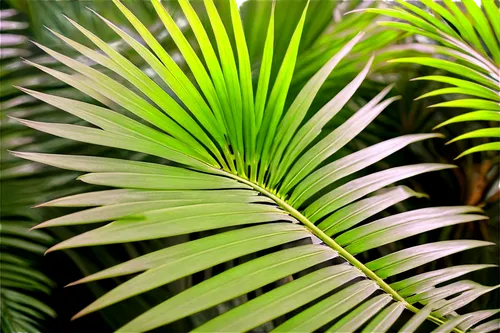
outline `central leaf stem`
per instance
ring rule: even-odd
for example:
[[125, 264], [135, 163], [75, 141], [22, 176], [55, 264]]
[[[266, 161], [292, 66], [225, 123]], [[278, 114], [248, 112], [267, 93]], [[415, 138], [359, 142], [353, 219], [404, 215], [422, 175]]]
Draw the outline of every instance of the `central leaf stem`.
[[[262, 194], [271, 199], [284, 210], [299, 221], [313, 234], [320, 239], [326, 244], [339, 253], [344, 259], [364, 273], [369, 278], [377, 283], [379, 287], [392, 296], [396, 300], [403, 303], [407, 309], [415, 313], [417, 313], [421, 310], [409, 303], [401, 296], [388, 284], [374, 272], [368, 268], [351, 254], [338, 244], [331, 238], [327, 235], [312, 222], [284, 200], [280, 198], [267, 189], [262, 186], [230, 173], [226, 173], [228, 177], [232, 178], [251, 187]], [[444, 321], [430, 314], [427, 319], [439, 325], [443, 324]], [[458, 333], [465, 333], [461, 330], [456, 328], [452, 331]]]

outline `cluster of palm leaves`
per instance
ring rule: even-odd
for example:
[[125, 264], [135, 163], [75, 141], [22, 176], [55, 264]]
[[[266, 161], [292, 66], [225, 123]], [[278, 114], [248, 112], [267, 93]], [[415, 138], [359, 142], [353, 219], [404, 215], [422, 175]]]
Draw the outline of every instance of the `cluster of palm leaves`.
[[[40, 321], [49, 316], [55, 316], [55, 311], [45, 304], [54, 284], [49, 278], [40, 271], [40, 257], [53, 242], [50, 236], [41, 231], [28, 232], [40, 219], [40, 214], [34, 211], [27, 210], [26, 206], [34, 205], [40, 196], [33, 195], [37, 191], [51, 191], [56, 183], [49, 184], [35, 178], [29, 179], [21, 179], [28, 174], [37, 174], [40, 168], [30, 163], [25, 163], [13, 158], [3, 149], [13, 149], [32, 146], [37, 139], [35, 134], [5, 122], [6, 114], [2, 113], [1, 133], [2, 158], [1, 169], [1, 216], [0, 233], [1, 254], [0, 297], [1, 308], [0, 318], [2, 331], [11, 332], [40, 332]], [[7, 110], [13, 114], [31, 114], [30, 110], [18, 108], [26, 98], [9, 98], [13, 90], [6, 84], [9, 76], [20, 65], [19, 56], [28, 56], [31, 52], [25, 47], [27, 39], [23, 33], [29, 26], [20, 20], [18, 13], [12, 9], [0, 10], [0, 53], [2, 64], [1, 76], [2, 80], [1, 96], [2, 100], [2, 111]], [[40, 77], [26, 76], [24, 83], [39, 84]]]
[[[452, 139], [448, 143], [471, 138], [500, 138], [500, 127], [498, 127], [500, 107], [500, 80], [498, 64], [500, 63], [500, 24], [498, 19], [499, 11], [494, 1], [482, 1], [482, 7], [478, 6], [473, 0], [463, 0], [462, 2], [466, 9], [465, 13], [451, 0], [444, 0], [445, 7], [431, 0], [421, 0], [432, 12], [426, 11], [408, 2], [396, 0], [403, 8], [379, 9], [366, 9], [369, 11], [383, 14], [400, 20], [403, 22], [380, 22], [381, 25], [392, 27], [424, 36], [437, 43], [433, 45], [421, 44], [422, 51], [434, 55], [443, 55], [450, 58], [413, 57], [394, 59], [393, 62], [405, 62], [429, 66], [457, 75], [461, 78], [438, 75], [420, 77], [413, 80], [430, 80], [445, 83], [454, 86], [431, 91], [418, 98], [449, 94], [461, 96], [429, 107], [463, 108], [475, 110], [471, 112], [466, 112], [447, 120], [436, 126], [438, 128], [455, 123], [471, 121], [483, 121], [488, 122], [492, 125], [471, 131]], [[497, 140], [472, 147], [460, 154], [459, 157], [472, 153], [491, 150], [500, 152], [500, 142]], [[461, 98], [468, 95], [473, 98]]]
[[[443, 72], [419, 78], [456, 86], [434, 90], [422, 96], [433, 98], [451, 94], [450, 100], [432, 106], [478, 108], [442, 122], [440, 126], [466, 121], [490, 121], [492, 126], [467, 133], [452, 140], [499, 137], [498, 76], [498, 7], [491, 1], [479, 7], [472, 1], [464, 1], [464, 9], [446, 0], [447, 9], [431, 1], [423, 1], [425, 9], [399, 0], [400, 6], [354, 1], [342, 3], [327, 2], [247, 1], [240, 9], [235, 1], [177, 2], [173, 4], [152, 0], [147, 13], [158, 20], [151, 27], [131, 7], [147, 5], [113, 0], [112, 17], [92, 10], [99, 32], [69, 18], [64, 25], [73, 27], [70, 33], [50, 30], [52, 47], [34, 43], [46, 55], [20, 62], [17, 58], [6, 75], [29, 71], [33, 76], [8, 81], [23, 93], [10, 87], [2, 98], [2, 147], [13, 150], [10, 157], [2, 150], [2, 177], [10, 180], [2, 182], [2, 242], [2, 328], [6, 331], [35, 331], [40, 312], [55, 314], [46, 305], [32, 297], [31, 292], [50, 292], [51, 281], [33, 269], [19, 253], [52, 241], [40, 228], [48, 228], [59, 242], [46, 252], [87, 247], [98, 249], [104, 258], [113, 245], [126, 249], [107, 267], [98, 267], [70, 285], [103, 283], [106, 278], [119, 283], [76, 314], [74, 319], [143, 297], [148, 303], [129, 317], [122, 314], [111, 326], [119, 332], [171, 331], [238, 332], [250, 331], [299, 332], [414, 332], [490, 332], [499, 329], [498, 309], [469, 310], [472, 302], [497, 289], [464, 278], [478, 271], [496, 275], [495, 265], [476, 260], [421, 271], [462, 252], [496, 245], [483, 239], [432, 239], [433, 230], [482, 223], [488, 218], [475, 201], [460, 205], [435, 206], [432, 199], [422, 205], [422, 185], [412, 189], [407, 181], [433, 172], [449, 176], [457, 166], [423, 159], [414, 163], [388, 163], [402, 151], [442, 139], [442, 133], [414, 131], [384, 139], [396, 118], [391, 116], [401, 97], [392, 83], [405, 63], [434, 67]], [[465, 150], [460, 156], [476, 153], [488, 159], [492, 150], [500, 150], [496, 140]], [[416, 34], [435, 44], [407, 43]], [[25, 207], [36, 204], [43, 207], [38, 215]], [[489, 161], [490, 170], [499, 164], [494, 158]], [[455, 97], [470, 94], [474, 99]], [[438, 59], [425, 53], [440, 54]]]

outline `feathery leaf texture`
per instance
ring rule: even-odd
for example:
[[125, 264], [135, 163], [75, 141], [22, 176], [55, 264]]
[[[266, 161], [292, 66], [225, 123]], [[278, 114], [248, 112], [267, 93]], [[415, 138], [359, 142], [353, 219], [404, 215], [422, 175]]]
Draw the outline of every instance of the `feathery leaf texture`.
[[395, 0], [401, 7], [394, 9], [365, 9], [369, 12], [376, 12], [396, 19], [401, 22], [379, 22], [379, 24], [423, 36], [441, 45], [419, 45], [420, 51], [430, 56], [397, 58], [389, 61], [395, 63], [409, 63], [427, 66], [446, 72], [456, 77], [441, 75], [433, 75], [415, 78], [414, 80], [428, 80], [448, 84], [453, 87], [438, 89], [422, 95], [418, 99], [432, 96], [453, 94], [452, 100], [430, 106], [467, 109], [475, 110], [452, 118], [436, 126], [436, 128], [463, 121], [478, 121], [486, 123], [486, 128], [461, 135], [450, 141], [449, 143], [459, 140], [475, 138], [480, 138], [483, 143], [461, 153], [457, 158], [476, 152], [500, 150], [500, 128], [498, 124], [500, 116], [500, 29], [498, 21], [500, 10], [494, 0], [482, 0], [480, 5], [474, 0], [463, 0], [464, 9], [459, 8], [457, 4], [451, 0], [446, 0], [440, 3], [429, 0], [422, 0], [425, 10], [403, 0]]
[[[103, 17], [99, 17], [150, 65], [152, 71], [171, 89], [168, 93], [155, 84], [136, 67], [82, 26], [72, 22], [102, 53], [87, 48], [55, 32], [66, 44], [125, 79], [120, 83], [109, 75], [39, 44], [40, 48], [85, 78], [85, 83], [115, 105], [120, 105], [124, 114], [103, 106], [24, 89], [28, 94], [88, 122], [94, 127], [18, 119], [26, 126], [67, 139], [155, 156], [164, 164], [89, 156], [12, 152], [19, 157], [65, 169], [88, 172], [78, 178], [85, 183], [111, 187], [115, 189], [73, 195], [46, 202], [43, 206], [84, 207], [81, 211], [44, 222], [35, 228], [100, 223], [108, 223], [59, 243], [47, 251], [132, 242], [203, 232], [210, 235], [155, 251], [85, 277], [71, 285], [136, 273], [130, 280], [113, 289], [76, 314], [76, 318], [233, 259], [262, 251], [255, 259], [238, 264], [175, 295], [128, 322], [117, 332], [142, 332], [166, 325], [286, 278], [286, 282], [196, 327], [195, 331], [247, 331], [294, 311], [275, 331], [314, 331], [324, 326], [330, 331], [388, 331], [406, 310], [416, 314], [405, 326], [413, 331], [426, 319], [442, 326], [438, 330], [463, 332], [459, 325], [475, 328], [478, 322], [493, 315], [495, 311], [447, 316], [493, 288], [467, 281], [436, 287], [466, 272], [491, 267], [487, 265], [455, 267], [453, 272], [443, 271], [389, 285], [385, 279], [442, 257], [492, 243], [470, 240], [443, 241], [403, 249], [365, 264], [356, 255], [383, 245], [441, 227], [484, 219], [480, 209], [468, 206], [423, 208], [363, 223], [386, 208], [412, 197], [426, 196], [404, 186], [384, 187], [425, 172], [448, 170], [455, 166], [429, 163], [395, 167], [336, 185], [337, 181], [346, 178], [414, 142], [441, 137], [437, 134], [404, 135], [332, 161], [332, 157], [398, 97], [388, 97], [390, 85], [334, 131], [320, 139], [322, 128], [344, 107], [370, 70], [372, 61], [336, 96], [308, 121], [304, 118], [322, 85], [362, 36], [354, 37], [313, 76], [295, 97], [289, 95], [308, 6], [303, 11], [273, 84], [269, 80], [274, 34], [272, 11], [257, 88], [252, 86], [248, 52], [236, 4], [229, 6], [233, 31], [226, 29], [212, 0], [204, 0], [214, 43], [188, 0], [178, 0], [196, 39], [202, 58], [194, 51], [159, 0], [152, 0], [159, 17], [177, 45], [194, 77], [192, 82], [137, 17], [118, 0], [112, 0], [142, 38], [143, 44]], [[48, 74], [63, 79], [60, 73], [46, 70]], [[287, 98], [294, 98], [290, 106], [285, 103]]]
[[[30, 163], [20, 163], [11, 159], [2, 151], [1, 173], [2, 183], [0, 223], [0, 331], [7, 333], [27, 332], [32, 333], [41, 332], [43, 321], [50, 317], [55, 317], [56, 312], [41, 301], [51, 294], [54, 283], [40, 271], [39, 260], [48, 246], [52, 245], [54, 240], [43, 231], [28, 232], [30, 228], [36, 224], [36, 220], [22, 213], [24, 206], [21, 200], [7, 192], [15, 186], [16, 182], [26, 174], [38, 170]], [[20, 63], [19, 56], [29, 56], [30, 52], [26, 46], [28, 42], [24, 32], [28, 26], [26, 23], [17, 21], [17, 11], [10, 9], [0, 10], [0, 56], [2, 60], [2, 69], [0, 75], [2, 82], [1, 97], [9, 96], [11, 89], [4, 89], [4, 75], [9, 72], [9, 68]], [[15, 148], [16, 143], [23, 145], [21, 138], [10, 135], [8, 125], [2, 120], [0, 127], [3, 136], [0, 140], [2, 148]], [[38, 84], [36, 78], [30, 77], [23, 77], [18, 82]], [[6, 106], [2, 105], [2, 118], [4, 118]], [[24, 136], [24, 140], [29, 142], [30, 136]]]

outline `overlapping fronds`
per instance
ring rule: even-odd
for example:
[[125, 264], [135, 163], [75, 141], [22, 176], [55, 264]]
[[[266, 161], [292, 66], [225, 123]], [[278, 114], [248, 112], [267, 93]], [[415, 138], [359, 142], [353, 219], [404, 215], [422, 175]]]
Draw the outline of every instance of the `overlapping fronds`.
[[[472, 240], [441, 241], [407, 248], [366, 263], [361, 262], [359, 254], [405, 238], [442, 227], [484, 219], [480, 209], [470, 206], [424, 208], [383, 217], [376, 214], [409, 198], [424, 196], [404, 186], [384, 187], [423, 173], [449, 169], [455, 166], [430, 163], [400, 166], [348, 180], [344, 179], [415, 142], [440, 137], [436, 134], [414, 134], [394, 138], [337, 159], [336, 154], [398, 97], [389, 97], [391, 85], [382, 91], [331, 133], [320, 137], [323, 128], [349, 101], [370, 71], [372, 60], [334, 97], [310, 118], [306, 115], [321, 86], [362, 37], [362, 33], [353, 37], [309, 80], [295, 97], [289, 94], [307, 9], [306, 5], [272, 84], [270, 80], [274, 37], [274, 6], [271, 14], [258, 79], [253, 80], [244, 30], [236, 3], [230, 1], [231, 33], [227, 30], [212, 0], [203, 2], [210, 24], [206, 28], [188, 0], [178, 2], [194, 35], [199, 52], [189, 42], [159, 0], [152, 0], [155, 10], [183, 56], [192, 76], [183, 71], [140, 20], [118, 0], [113, 1], [143, 39], [138, 41], [103, 16], [102, 21], [138, 53], [162, 81], [161, 85], [82, 25], [69, 21], [102, 52], [88, 48], [54, 31], [56, 36], [86, 57], [123, 78], [120, 82], [100, 71], [42, 45], [37, 46], [85, 79], [72, 84], [90, 97], [101, 96], [112, 103], [98, 105], [23, 88], [27, 94], [82, 119], [94, 126], [16, 119], [28, 127], [63, 138], [155, 156], [164, 164], [95, 156], [14, 152], [15, 156], [69, 170], [87, 172], [78, 178], [85, 183], [117, 188], [68, 196], [42, 204], [53, 207], [80, 207], [84, 210], [46, 221], [35, 228], [105, 224], [59, 243], [48, 251], [141, 241], [191, 234], [179, 244], [153, 252], [77, 280], [74, 284], [133, 274], [132, 278], [116, 287], [79, 312], [76, 318], [234, 259], [236, 264], [177, 294], [136, 317], [118, 330], [122, 332], [145, 332], [241, 297], [242, 304], [195, 326], [194, 331], [247, 331], [267, 323], [274, 332], [312, 332], [322, 327], [331, 332], [353, 331], [361, 327], [366, 332], [394, 330], [404, 311], [417, 313], [401, 330], [412, 331], [427, 320], [440, 326], [439, 332], [468, 330], [496, 312], [492, 311], [457, 316], [456, 311], [494, 288], [467, 281], [441, 285], [465, 274], [491, 265], [463, 265], [401, 279], [397, 275], [445, 256], [492, 243]], [[33, 65], [59, 79], [68, 80], [67, 74], [34, 63]], [[250, 297], [244, 297], [256, 290], [264, 290]]]
[[[483, 0], [479, 6], [474, 0], [464, 0], [460, 3], [456, 3], [451, 0], [444, 0], [443, 4], [428, 0], [421, 1], [427, 8], [422, 8], [403, 0], [395, 0], [402, 6], [388, 9], [367, 9], [367, 11], [386, 15], [398, 20], [378, 24], [423, 36], [438, 44], [418, 44], [418, 50], [431, 56], [401, 58], [391, 60], [391, 62], [417, 64], [431, 67], [445, 72], [417, 78], [413, 80], [430, 80], [450, 85], [450, 87], [434, 90], [418, 98], [450, 94], [455, 98], [430, 106], [445, 108], [461, 108], [467, 111], [436, 126], [438, 128], [451, 124], [472, 121], [479, 121], [485, 123], [484, 127], [461, 135], [452, 139], [448, 143], [466, 139], [489, 138], [488, 142], [475, 146], [461, 153], [459, 157], [476, 152], [500, 150], [500, 128], [498, 124], [500, 120], [500, 78], [499, 74], [500, 56], [500, 38], [499, 9], [494, 0]], [[464, 8], [459, 7], [463, 4]]]
[[[59, 40], [45, 30], [45, 26], [49, 26], [53, 29], [60, 31], [67, 31], [70, 38], [78, 40], [79, 36], [77, 31], [71, 31], [71, 25], [64, 17], [64, 15], [78, 19], [83, 22], [96, 29], [99, 36], [106, 40], [110, 40], [114, 37], [112, 32], [104, 29], [98, 29], [99, 20], [84, 8], [89, 6], [103, 14], [110, 15], [117, 24], [125, 24], [126, 20], [117, 13], [112, 6], [105, 2], [92, 0], [86, 1], [49, 1], [11, 0], [3, 1], [10, 7], [23, 14], [26, 21], [30, 26], [29, 37], [45, 44], [53, 45]], [[143, 2], [133, 1], [127, 1], [130, 7], [134, 12], [139, 17], [156, 33], [159, 26], [156, 21], [156, 16], [154, 11], [151, 6], [145, 6]]]
[[[0, 169], [3, 181], [0, 194], [2, 207], [0, 214], [0, 330], [7, 333], [26, 332], [40, 332], [41, 328], [40, 324], [49, 317], [55, 317], [55, 312], [42, 301], [50, 293], [54, 283], [39, 271], [40, 267], [37, 263], [48, 246], [54, 243], [52, 239], [41, 230], [30, 234], [29, 230], [35, 223], [31, 216], [20, 209], [20, 203], [23, 199], [12, 194], [12, 183], [4, 179], [14, 179], [31, 170], [25, 166], [35, 164], [15, 161], [2, 150]], [[16, 10], [6, 9], [0, 11], [0, 56], [2, 63], [0, 78], [2, 78], [0, 99], [8, 96], [12, 91], [5, 79], [4, 71], [18, 63], [18, 56], [29, 56], [25, 31], [29, 25], [19, 20]], [[2, 121], [0, 128], [2, 135], [0, 143], [1, 147], [7, 149], [21, 146], [23, 139], [25, 146], [30, 141], [30, 137], [21, 135], [9, 135], [9, 127], [5, 122], [5, 115], [2, 111]], [[4, 111], [4, 103], [1, 110]]]
[[405, 37], [406, 33], [376, 25], [382, 17], [378, 14], [356, 13], [346, 15], [346, 13], [374, 6], [386, 7], [385, 2], [355, 1], [345, 2], [336, 2], [334, 18], [327, 27], [314, 41], [311, 45], [301, 52], [297, 61], [297, 69], [294, 75], [294, 83], [299, 83], [313, 75], [334, 55], [340, 51], [344, 44], [356, 36], [360, 31], [364, 31], [364, 35], [339, 66], [331, 79], [326, 81], [324, 88], [331, 89], [337, 87], [341, 87], [343, 82], [351, 76], [355, 76], [373, 54], [374, 58], [372, 70], [388, 69], [391, 65], [385, 62], [397, 56], [401, 57], [407, 55], [408, 47], [396, 44]]
[[0, 280], [1, 326], [2, 332], [10, 333], [25, 332], [40, 332], [41, 328], [40, 324], [48, 317], [55, 317], [55, 312], [41, 300], [40, 294], [50, 294], [54, 283], [39, 271], [39, 266], [36, 265], [37, 257], [42, 255], [48, 246], [54, 241], [42, 231], [29, 232], [29, 228], [34, 224], [26, 221], [7, 221], [3, 215], [0, 225], [0, 241], [1, 245], [0, 268]]

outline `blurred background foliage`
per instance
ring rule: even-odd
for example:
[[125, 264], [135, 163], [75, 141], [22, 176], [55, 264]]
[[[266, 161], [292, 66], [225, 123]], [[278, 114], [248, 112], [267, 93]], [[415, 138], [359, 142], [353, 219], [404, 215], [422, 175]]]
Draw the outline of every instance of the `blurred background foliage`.
[[[76, 55], [47, 30], [45, 26], [88, 46], [92, 46], [62, 15], [67, 16], [81, 24], [112, 45], [150, 75], [154, 75], [126, 45], [122, 45], [110, 29], [102, 29], [102, 22], [85, 7], [91, 8], [134, 35], [126, 20], [113, 5], [106, 1], [50, 1], [10, 0], [1, 2], [1, 63], [0, 67], [1, 139], [1, 281], [1, 327], [3, 332], [31, 331], [62, 332], [110, 332], [124, 324], [125, 320], [145, 311], [169, 296], [217, 272], [205, 271], [112, 306], [75, 322], [68, 320], [72, 315], [121, 281], [113, 279], [62, 290], [63, 286], [81, 277], [145, 253], [180, 242], [184, 236], [132, 244], [89, 248], [51, 253], [48, 261], [42, 254], [48, 245], [85, 231], [85, 227], [57, 228], [46, 231], [27, 232], [28, 227], [70, 211], [66, 209], [42, 207], [34, 210], [30, 207], [55, 198], [79, 192], [90, 186], [74, 181], [78, 174], [15, 158], [6, 150], [101, 155], [105, 149], [106, 156], [143, 160], [152, 158], [137, 154], [60, 139], [29, 129], [11, 121], [8, 116], [54, 122], [76, 123], [80, 120], [19, 92], [14, 85], [81, 99], [87, 98], [73, 88], [26, 64], [24, 58], [52, 68], [60, 67], [57, 62], [41, 53], [29, 40], [33, 40], [71, 56]], [[393, 94], [403, 96], [398, 102], [394, 103], [348, 146], [337, 153], [332, 159], [402, 134], [431, 132], [436, 125], [464, 111], [458, 108], [430, 108], [428, 106], [453, 99], [458, 96], [441, 95], [415, 100], [423, 94], [447, 86], [441, 82], [409, 80], [416, 77], [436, 75], [444, 71], [412, 63], [390, 63], [386, 60], [425, 54], [417, 43], [437, 44], [432, 39], [378, 24], [389, 19], [377, 13], [352, 11], [367, 8], [397, 6], [394, 2], [352, 0], [348, 1], [321, 0], [310, 2], [290, 96], [294, 96], [318, 69], [360, 31], [366, 32], [363, 39], [334, 71], [311, 107], [311, 115], [348, 83], [374, 55], [374, 65], [368, 78], [348, 105], [327, 127], [332, 130], [388, 84], [394, 83]], [[459, 153], [486, 139], [467, 139], [445, 146], [445, 140], [428, 140], [416, 143], [367, 170], [369, 172], [403, 164], [429, 162], [454, 163], [459, 167], [453, 171], [426, 174], [405, 181], [411, 188], [429, 195], [429, 199], [410, 199], [403, 204], [408, 208], [428, 206], [477, 205], [485, 210], [489, 220], [449, 227], [385, 246], [376, 253], [367, 252], [363, 260], [393, 252], [405, 247], [432, 241], [462, 238], [487, 240], [499, 244], [499, 158], [496, 152], [475, 153], [454, 161]], [[271, 1], [248, 0], [242, 3], [240, 8], [254, 73], [258, 73], [271, 9]], [[274, 79], [306, 0], [277, 0], [276, 7], [274, 48], [276, 55], [272, 69]], [[183, 67], [183, 61], [148, 1], [123, 1], [149, 28], [178, 63]], [[499, 264], [498, 247], [482, 247], [425, 265], [409, 275], [454, 264], [483, 263]], [[213, 310], [221, 312], [232, 303], [223, 305], [197, 314], [187, 320], [169, 324], [170, 331], [185, 332]], [[482, 126], [475, 121], [450, 125], [438, 130], [448, 139]], [[499, 289], [476, 300], [467, 310], [499, 307]], [[495, 285], [500, 282], [498, 275], [481, 272], [471, 273], [471, 279], [486, 285]], [[188, 38], [192, 36], [174, 1], [167, 1], [166, 5]], [[227, 29], [231, 31], [228, 2], [219, 0], [217, 5]], [[194, 5], [203, 19], [203, 5], [194, 0]], [[80, 75], [70, 74], [73, 80], [84, 80]], [[104, 104], [108, 102], [104, 97], [97, 96]], [[404, 210], [396, 205], [392, 210]], [[224, 268], [232, 266], [229, 261]]]

